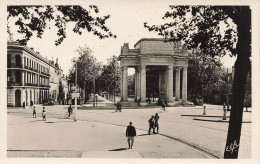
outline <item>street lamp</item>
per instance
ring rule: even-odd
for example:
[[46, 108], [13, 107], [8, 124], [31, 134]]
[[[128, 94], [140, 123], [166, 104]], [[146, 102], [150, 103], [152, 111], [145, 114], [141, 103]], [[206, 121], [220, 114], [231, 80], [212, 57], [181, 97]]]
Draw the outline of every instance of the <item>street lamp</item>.
[[[75, 64], [75, 85], [76, 91], [74, 92], [77, 92], [77, 61]], [[77, 121], [77, 96], [75, 96], [75, 110], [74, 121]]]

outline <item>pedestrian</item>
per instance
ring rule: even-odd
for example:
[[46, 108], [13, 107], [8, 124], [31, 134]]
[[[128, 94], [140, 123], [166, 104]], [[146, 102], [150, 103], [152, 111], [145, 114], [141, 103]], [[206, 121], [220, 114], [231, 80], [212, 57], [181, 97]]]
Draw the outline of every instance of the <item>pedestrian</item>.
[[248, 109], [249, 105], [248, 101], [246, 102], [245, 103], [246, 112], [248, 112]]
[[115, 113], [118, 109], [119, 112], [121, 112], [122, 106], [119, 100], [117, 103], [117, 107]]
[[23, 103], [23, 109], [25, 109], [25, 100]]
[[154, 120], [154, 116], [152, 115], [148, 122], [149, 122], [149, 129], [148, 133], [149, 135], [152, 128], [153, 130], [154, 135], [155, 134], [155, 130], [154, 126], [155, 124]]
[[34, 106], [33, 105], [33, 101], [31, 99], [30, 103], [30, 107]]
[[158, 135], [159, 126], [159, 122], [158, 124], [159, 116], [157, 112], [154, 117], [155, 123], [155, 128], [157, 132]]
[[72, 113], [72, 109], [71, 104], [68, 108], [69, 117], [68, 115], [69, 118]]
[[33, 108], [33, 118], [36, 118], [36, 110], [34, 105]]
[[166, 102], [161, 101], [162, 109], [164, 112], [165, 110], [166, 104], [164, 103]]
[[132, 122], [129, 122], [129, 125], [128, 125], [126, 130], [126, 134], [128, 145], [129, 146], [128, 149], [132, 149], [134, 141], [134, 137], [136, 136], [136, 130], [134, 126], [132, 126]]
[[151, 100], [149, 96], [148, 99], [148, 104], [151, 104]]
[[43, 121], [46, 121], [46, 111], [44, 106], [43, 109], [42, 113]]

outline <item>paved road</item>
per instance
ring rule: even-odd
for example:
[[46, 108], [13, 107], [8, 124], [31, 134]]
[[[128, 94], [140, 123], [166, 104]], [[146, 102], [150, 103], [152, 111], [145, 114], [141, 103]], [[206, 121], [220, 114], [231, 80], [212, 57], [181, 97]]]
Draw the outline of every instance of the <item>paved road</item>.
[[[161, 158], [209, 158], [210, 156], [179, 141], [182, 141], [191, 145], [202, 149], [218, 156], [221, 158], [224, 150], [227, 127], [227, 122], [217, 122], [221, 120], [221, 111], [213, 107], [207, 111], [207, 115], [212, 117], [201, 117], [202, 108], [169, 108], [164, 112], [160, 111], [160, 108], [150, 109], [123, 109], [122, 113], [111, 110], [78, 110], [78, 122], [73, 122], [73, 120], [62, 118], [65, 112], [67, 107], [63, 106], [57, 106], [47, 107], [47, 122], [42, 122], [40, 115], [41, 106], [37, 107], [38, 117], [33, 120], [31, 109], [8, 109], [8, 157], [40, 157], [44, 156], [53, 157], [106, 157]], [[251, 140], [251, 123], [243, 123], [241, 143], [240, 154], [240, 158], [250, 158]], [[129, 121], [133, 122], [139, 136], [135, 140], [134, 149], [130, 150], [126, 150], [127, 146], [126, 138], [124, 137], [125, 129]], [[147, 135], [148, 121], [149, 117], [157, 111], [160, 116], [160, 133], [163, 135]], [[251, 113], [244, 113], [245, 121], [250, 122]], [[22, 151], [12, 151], [14, 150], [24, 150]]]

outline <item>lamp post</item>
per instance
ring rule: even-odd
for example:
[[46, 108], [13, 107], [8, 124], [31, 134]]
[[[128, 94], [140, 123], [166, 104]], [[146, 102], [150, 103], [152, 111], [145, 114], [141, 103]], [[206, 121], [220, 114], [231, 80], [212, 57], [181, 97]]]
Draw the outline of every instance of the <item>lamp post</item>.
[[[74, 92], [77, 92], [77, 63], [76, 61], [75, 68], [75, 85], [76, 91]], [[74, 121], [77, 121], [77, 97], [75, 97], [75, 110]]]

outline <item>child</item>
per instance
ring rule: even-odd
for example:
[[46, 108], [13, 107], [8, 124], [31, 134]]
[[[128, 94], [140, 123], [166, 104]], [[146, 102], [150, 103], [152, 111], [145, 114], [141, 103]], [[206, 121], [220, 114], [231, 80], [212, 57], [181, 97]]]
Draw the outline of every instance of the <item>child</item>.
[[42, 113], [43, 121], [46, 121], [46, 111], [44, 106], [43, 109]]

